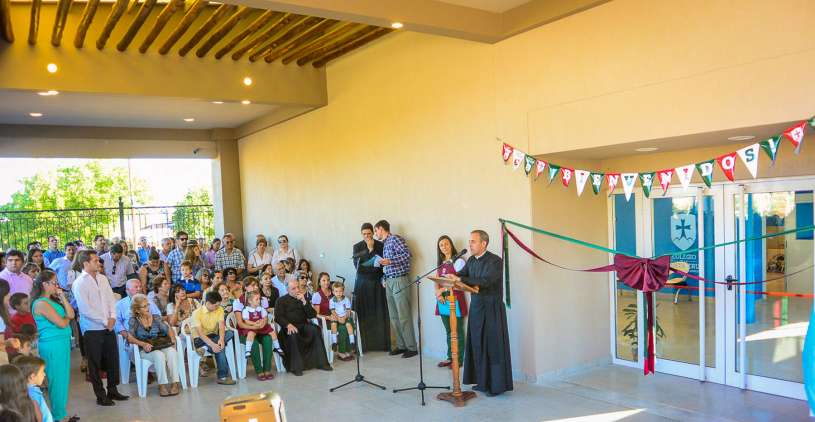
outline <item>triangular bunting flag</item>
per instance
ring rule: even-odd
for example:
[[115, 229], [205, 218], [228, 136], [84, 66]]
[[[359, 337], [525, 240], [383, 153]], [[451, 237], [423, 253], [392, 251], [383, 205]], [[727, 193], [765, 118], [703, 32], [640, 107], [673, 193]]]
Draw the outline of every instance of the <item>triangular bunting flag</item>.
[[606, 174], [606, 176], [608, 187], [608, 194], [611, 195], [619, 182], [620, 178], [620, 174], [618, 173], [609, 173], [611, 174]]
[[573, 169], [565, 167], [564, 166], [561, 170], [561, 180], [564, 187], [568, 187], [573, 175]]
[[814, 131], [815, 129], [815, 116], [814, 116], [808, 121], [810, 126]]
[[693, 173], [695, 166], [694, 164], [689, 164], [689, 165], [678, 167], [675, 170], [680, 183], [684, 190], [686, 190], [690, 183], [692, 179]]
[[759, 149], [760, 147], [758, 143], [745, 147], [737, 151], [737, 153], [742, 160], [744, 164], [747, 168], [753, 178], [757, 177], [758, 162], [759, 154]]
[[783, 134], [785, 136], [790, 140], [795, 148], [795, 154], [798, 154], [803, 141], [806, 121], [801, 121], [800, 123], [786, 130]]
[[528, 155], [525, 158], [524, 170], [527, 176], [529, 175], [535, 164], [537, 160], [533, 157]]
[[560, 166], [556, 165], [557, 164], [548, 163], [549, 167], [548, 172], [548, 182], [550, 185], [558, 173], [560, 169]]
[[591, 173], [590, 176], [593, 191], [595, 195], [599, 194], [599, 193], [601, 189], [604, 178], [604, 174], [602, 173]]
[[639, 176], [641, 186], [644, 194], [646, 198], [650, 196], [652, 186], [655, 174], [655, 172], [648, 173], [640, 173]]
[[732, 182], [734, 181], [734, 175], [736, 159], [737, 152], [731, 152], [733, 153], [726, 154], [716, 158], [716, 160], [727, 178]]
[[663, 195], [667, 194], [667, 190], [672, 180], [672, 176], [674, 171], [673, 169], [662, 170], [657, 172], [660, 184], [663, 191]]
[[505, 162], [512, 156], [513, 152], [513, 147], [505, 143], [503, 143], [502, 148], [502, 157]]
[[[714, 165], [713, 164], [714, 160], [713, 159], [701, 162], [696, 164], [696, 168], [703, 181], [707, 187], [711, 186]], [[685, 187], [684, 183], [682, 187]]]
[[623, 173], [621, 175], [623, 188], [626, 199], [626, 201], [630, 200], [638, 175], [637, 173]]
[[546, 166], [546, 162], [545, 161], [537, 160], [536, 163], [535, 174], [535, 178], [536, 180], [541, 173], [542, 173]]
[[577, 191], [578, 196], [580, 196], [591, 173], [588, 171], [576, 169], [574, 170], [575, 180]]
[[513, 152], [512, 156], [512, 160], [513, 170], [517, 170], [520, 166], [525, 160], [526, 154], [522, 151], [515, 149]]
[[764, 150], [771, 160], [773, 165], [775, 161], [780, 144], [781, 140], [781, 135], [776, 135], [766, 140], [759, 142], [760, 147]]

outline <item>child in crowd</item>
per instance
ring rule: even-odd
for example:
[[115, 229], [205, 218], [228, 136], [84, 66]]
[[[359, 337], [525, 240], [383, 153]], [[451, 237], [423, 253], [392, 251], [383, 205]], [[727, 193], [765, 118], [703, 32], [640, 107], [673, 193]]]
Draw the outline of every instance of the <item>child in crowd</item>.
[[6, 338], [15, 338], [19, 340], [20, 348], [6, 346], [6, 351], [10, 361], [20, 354], [27, 355], [31, 353], [37, 333], [36, 324], [31, 313], [29, 297], [26, 294], [18, 292], [11, 295], [9, 299], [9, 305], [16, 312], [9, 317], [9, 323], [5, 331]]
[[221, 296], [222, 300], [220, 304], [224, 311], [225, 316], [231, 314], [233, 310], [232, 303], [234, 298], [229, 290], [228, 286], [224, 283], [222, 283], [213, 285], [213, 291], [217, 286], [217, 291]]
[[42, 269], [39, 264], [33, 262], [29, 262], [23, 267], [22, 272], [27, 275], [33, 279], [35, 279]]
[[[343, 283], [335, 282], [332, 286], [333, 297], [330, 301], [329, 308], [331, 312], [332, 318], [331, 326], [332, 350], [338, 353], [340, 359], [345, 361], [353, 359], [353, 349], [355, 344], [354, 327], [350, 317], [351, 306], [351, 302], [349, 298], [345, 297], [344, 292], [345, 287]], [[338, 324], [343, 324], [347, 331], [348, 337], [338, 344], [339, 335], [338, 334]]]
[[221, 270], [216, 270], [212, 272], [212, 284], [215, 285], [222, 283], [224, 280], [223, 275], [223, 271]]
[[21, 355], [26, 356], [33, 354], [34, 344], [36, 340], [36, 327], [27, 324], [22, 326], [20, 334], [15, 334], [10, 337], [10, 339], [15, 340], [6, 344], [6, 351], [9, 363], [16, 358]]
[[263, 271], [265, 272], [261, 272], [260, 279], [260, 290], [259, 292], [262, 298], [262, 299], [266, 299], [268, 307], [266, 308], [268, 312], [272, 312], [274, 306], [276, 302], [279, 297], [279, 293], [277, 289], [272, 282], [273, 275], [271, 273]]
[[246, 349], [245, 353], [248, 358], [251, 354], [251, 351], [254, 340], [257, 335], [268, 335], [272, 336], [274, 350], [281, 349], [274, 329], [268, 319], [268, 311], [261, 306], [261, 295], [256, 291], [250, 291], [245, 294], [246, 305], [241, 312], [244, 322], [254, 325], [257, 328], [247, 329], [239, 329], [239, 334], [246, 337]]
[[192, 263], [186, 260], [181, 263], [182, 279], [179, 283], [183, 286], [188, 298], [199, 299], [202, 297], [202, 286], [200, 282], [194, 279]]
[[45, 361], [39, 357], [29, 356], [20, 356], [14, 360], [13, 365], [18, 367], [22, 373], [23, 377], [27, 380], [27, 389], [30, 399], [35, 402], [42, 416], [42, 422], [54, 422], [54, 420], [41, 388], [45, 379]]
[[36, 403], [30, 397], [28, 393], [28, 381], [21, 370], [15, 365], [8, 364], [0, 366], [0, 403], [3, 407], [3, 409], [15, 412], [21, 416], [19, 420], [26, 421], [42, 421], [42, 416]]

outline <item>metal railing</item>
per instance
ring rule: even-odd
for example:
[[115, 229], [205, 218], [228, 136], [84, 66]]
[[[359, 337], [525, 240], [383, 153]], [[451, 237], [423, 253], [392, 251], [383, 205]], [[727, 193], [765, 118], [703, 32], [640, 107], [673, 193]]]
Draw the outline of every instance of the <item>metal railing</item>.
[[95, 236], [100, 234], [108, 238], [116, 237], [129, 240], [135, 243], [140, 236], [146, 236], [154, 243], [164, 237], [172, 237], [175, 231], [182, 230], [189, 232], [190, 238], [203, 237], [210, 240], [214, 235], [214, 211], [212, 205], [189, 205], [125, 207], [120, 197], [119, 207], [45, 210], [0, 211], [0, 249], [5, 250], [15, 248], [24, 250], [30, 242], [39, 241], [46, 247], [48, 235], [57, 235], [61, 244], [79, 239], [87, 245], [91, 244]]

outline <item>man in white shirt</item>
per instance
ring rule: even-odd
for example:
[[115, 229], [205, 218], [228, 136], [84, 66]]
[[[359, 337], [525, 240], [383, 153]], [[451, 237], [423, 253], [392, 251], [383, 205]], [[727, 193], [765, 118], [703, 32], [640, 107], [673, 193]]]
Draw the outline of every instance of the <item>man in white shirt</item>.
[[114, 293], [118, 294], [122, 297], [126, 296], [125, 283], [128, 275], [135, 272], [129, 258], [125, 255], [122, 246], [118, 244], [114, 244], [108, 253], [103, 254], [99, 258], [104, 261], [104, 271], [107, 278]]
[[[114, 400], [127, 400], [129, 397], [121, 394], [116, 390], [120, 380], [117, 340], [114, 331], [116, 321], [115, 304], [115, 298], [107, 278], [99, 272], [99, 258], [95, 250], [85, 250], [78, 253], [77, 264], [83, 268], [81, 275], [74, 281], [72, 288], [80, 316], [79, 324], [82, 332], [85, 352], [88, 363], [87, 372], [93, 386], [94, 392], [97, 398], [97, 404], [103, 406], [111, 406], [115, 404]], [[107, 392], [103, 386], [99, 370], [107, 371]]]

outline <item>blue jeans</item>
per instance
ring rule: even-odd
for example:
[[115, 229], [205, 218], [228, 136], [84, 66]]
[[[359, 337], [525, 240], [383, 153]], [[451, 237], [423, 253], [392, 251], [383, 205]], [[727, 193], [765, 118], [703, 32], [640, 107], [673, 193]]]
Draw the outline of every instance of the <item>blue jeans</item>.
[[[226, 355], [228, 342], [233, 339], [233, 333], [230, 331], [225, 331], [224, 348], [220, 352], [216, 353], [200, 338], [195, 338], [194, 345], [196, 348], [205, 347], [208, 351], [214, 355], [217, 367], [217, 377], [220, 379], [226, 378], [229, 374], [229, 369]], [[211, 341], [216, 343], [219, 341], [219, 337], [218, 333], [208, 334], [207, 336]]]

